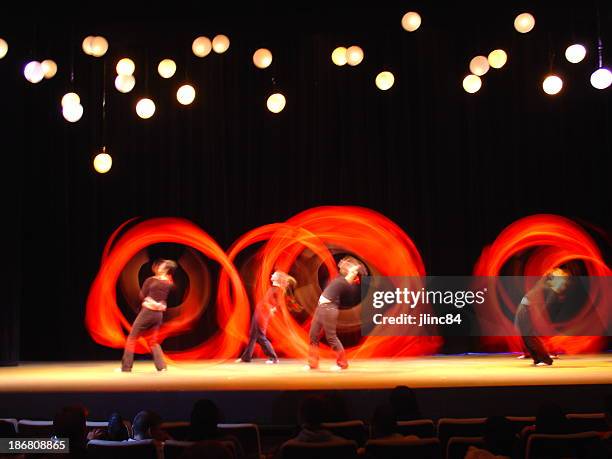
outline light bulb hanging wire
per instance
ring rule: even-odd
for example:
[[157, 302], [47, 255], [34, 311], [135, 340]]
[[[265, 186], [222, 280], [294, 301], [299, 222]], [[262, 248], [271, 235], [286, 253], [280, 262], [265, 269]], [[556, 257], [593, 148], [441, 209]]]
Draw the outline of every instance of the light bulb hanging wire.
[[598, 69], [603, 67], [603, 45], [601, 37], [601, 22], [600, 15], [599, 2], [597, 2], [596, 7], [596, 21], [597, 37]]

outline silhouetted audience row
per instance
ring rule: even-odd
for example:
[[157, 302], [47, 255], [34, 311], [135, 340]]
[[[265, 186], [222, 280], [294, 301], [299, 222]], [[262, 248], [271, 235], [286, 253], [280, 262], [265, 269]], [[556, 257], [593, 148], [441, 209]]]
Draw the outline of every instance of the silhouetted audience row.
[[[89, 430], [86, 425], [88, 414], [87, 409], [80, 405], [63, 407], [53, 418], [53, 437], [70, 439], [70, 457], [79, 458], [88, 457], [87, 443], [91, 440], [102, 440], [118, 442], [132, 442], [152, 439], [158, 448], [159, 457], [163, 456], [163, 443], [173, 439], [171, 435], [163, 429], [161, 415], [151, 411], [140, 411], [130, 423], [118, 413], [111, 414], [106, 427]], [[558, 404], [547, 402], [538, 407], [535, 424], [527, 426], [517, 434], [508, 418], [501, 416], [488, 417], [484, 425], [481, 444], [467, 448], [466, 459], [480, 459], [520, 457], [531, 434], [569, 434], [574, 432], [565, 414]], [[202, 398], [193, 405], [186, 438], [179, 438], [193, 443], [184, 449], [183, 458], [212, 458], [243, 459], [247, 457], [239, 439], [228, 434], [218, 427], [222, 417], [219, 409], [213, 401]], [[298, 415], [300, 427], [295, 437], [266, 452], [266, 457], [282, 459], [283, 447], [302, 444], [322, 444], [347, 441], [325, 423], [331, 420], [342, 420], [347, 410], [341, 399], [322, 395], [307, 395], [301, 402]], [[398, 422], [423, 419], [414, 392], [406, 386], [398, 386], [391, 392], [388, 402], [375, 408], [369, 424], [369, 432], [364, 440], [405, 441], [420, 440], [416, 435], [401, 435]], [[605, 400], [605, 412], [608, 431], [599, 433], [600, 440], [596, 448], [588, 450], [585, 457], [612, 457], [612, 396]], [[0, 437], [12, 437], [16, 432], [0, 422]], [[362, 448], [359, 452], [364, 455], [366, 450]]]

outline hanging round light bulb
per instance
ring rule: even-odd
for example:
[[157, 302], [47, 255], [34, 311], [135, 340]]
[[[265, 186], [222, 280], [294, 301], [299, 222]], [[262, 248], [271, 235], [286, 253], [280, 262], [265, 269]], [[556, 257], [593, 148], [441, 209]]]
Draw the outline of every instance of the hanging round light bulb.
[[49, 79], [56, 75], [57, 71], [57, 64], [52, 60], [48, 59], [41, 62], [41, 65], [43, 69], [45, 79]]
[[212, 44], [209, 38], [204, 36], [200, 36], [193, 41], [192, 46], [192, 50], [194, 54], [198, 57], [202, 58], [206, 56], [211, 52], [212, 48]]
[[338, 66], [343, 66], [347, 64], [347, 49], [344, 47], [336, 47], [332, 53], [331, 58], [333, 63]]
[[30, 61], [25, 67], [23, 72], [26, 79], [30, 82], [35, 84], [41, 81], [44, 77], [44, 71], [42, 66], [40, 62], [36, 61]]
[[69, 122], [74, 123], [80, 120], [83, 114], [83, 106], [79, 103], [72, 103], [70, 104], [65, 104], [62, 109], [62, 113], [64, 118]]
[[476, 56], [470, 61], [469, 68], [472, 74], [477, 76], [481, 76], [487, 73], [490, 67], [487, 57], [483, 56]]
[[88, 55], [92, 55], [93, 53], [92, 45], [95, 37], [93, 36], [88, 36], [83, 40], [82, 44], [82, 48], [84, 53]]
[[497, 49], [488, 54], [488, 59], [489, 65], [494, 68], [498, 69], [502, 67], [506, 64], [507, 60], [507, 55], [505, 51], [501, 49]]
[[80, 98], [77, 93], [71, 92], [70, 92], [65, 94], [62, 98], [61, 102], [61, 106], [64, 107], [68, 105], [73, 105], [80, 104]]
[[286, 104], [286, 100], [283, 94], [279, 93], [274, 93], [268, 97], [266, 105], [269, 111], [273, 113], [279, 113], [284, 109]]
[[389, 89], [393, 86], [394, 82], [394, 74], [388, 71], [384, 71], [379, 73], [376, 77], [375, 82], [376, 86], [381, 90], [385, 91]]
[[100, 152], [94, 157], [93, 164], [95, 171], [101, 174], [107, 173], [111, 169], [112, 165], [112, 157], [106, 152], [106, 148], [104, 146]]
[[151, 118], [154, 114], [156, 108], [154, 103], [151, 99], [147, 98], [142, 98], [137, 102], [136, 109], [137, 114], [140, 118], [147, 119]]
[[253, 56], [253, 62], [255, 66], [261, 69], [265, 69], [271, 65], [273, 59], [272, 54], [268, 49], [264, 48], [259, 48], [261, 49], [256, 50]]
[[575, 44], [568, 46], [565, 52], [565, 56], [567, 60], [571, 63], [579, 63], [585, 58], [586, 54], [586, 49], [583, 45], [579, 44]]
[[534, 28], [535, 24], [535, 18], [529, 13], [524, 13], [517, 15], [514, 21], [514, 26], [517, 31], [521, 33], [528, 33]]
[[175, 74], [176, 70], [176, 63], [171, 59], [163, 59], [158, 66], [158, 72], [162, 78], [166, 79], [171, 78]]
[[416, 31], [420, 27], [421, 23], [421, 16], [416, 12], [407, 12], [402, 18], [401, 22], [402, 26], [406, 31], [411, 32]]
[[4, 58], [6, 55], [8, 51], [8, 44], [4, 39], [0, 38], [0, 59]]
[[590, 81], [593, 87], [597, 89], [604, 89], [609, 88], [612, 83], [612, 72], [607, 68], [602, 67], [596, 70], [591, 74]]
[[542, 85], [543, 89], [546, 94], [553, 95], [558, 94], [561, 90], [563, 86], [563, 82], [561, 78], [556, 75], [548, 75], [543, 81]]
[[476, 93], [480, 89], [482, 85], [482, 81], [478, 75], [470, 74], [464, 78], [462, 84], [465, 91], [471, 94]]
[[118, 75], [115, 79], [115, 86], [118, 91], [122, 93], [128, 93], [134, 88], [135, 84], [135, 79], [133, 75]]
[[212, 47], [215, 52], [219, 54], [223, 53], [227, 51], [230, 45], [230, 42], [228, 37], [224, 35], [221, 34], [214, 37], [212, 43]]
[[118, 75], [131, 75], [134, 73], [135, 69], [135, 64], [133, 60], [129, 58], [123, 58], [118, 61], [118, 62], [116, 66], [116, 71]]
[[107, 52], [108, 48], [108, 42], [103, 36], [97, 36], [92, 39], [91, 44], [91, 55], [95, 57], [101, 57]]
[[195, 88], [188, 84], [187, 84], [180, 87], [177, 91], [176, 97], [178, 102], [183, 105], [187, 105], [191, 104], [194, 100], [196, 95]]
[[350, 47], [346, 51], [346, 59], [348, 64], [352, 66], [356, 66], [362, 62], [364, 58], [364, 53], [362, 49], [358, 46], [355, 45]]

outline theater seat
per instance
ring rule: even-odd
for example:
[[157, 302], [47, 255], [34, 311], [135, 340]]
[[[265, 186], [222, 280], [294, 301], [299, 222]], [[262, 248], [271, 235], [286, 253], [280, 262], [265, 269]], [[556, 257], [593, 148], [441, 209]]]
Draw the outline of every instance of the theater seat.
[[367, 430], [363, 421], [359, 420], [351, 420], [353, 421], [321, 423], [321, 427], [332, 432], [332, 433], [345, 439], [355, 441], [360, 446], [364, 445], [368, 437]]
[[290, 440], [281, 447], [280, 454], [281, 459], [357, 459], [357, 446], [355, 442], [351, 441], [339, 441], [320, 443], [307, 443], [294, 440]]
[[2, 418], [0, 421], [0, 438], [11, 438], [17, 436], [17, 429], [18, 423], [17, 419], [9, 418]]
[[403, 421], [398, 421], [397, 425], [398, 427], [398, 433], [405, 435], [414, 435], [420, 438], [429, 438], [436, 437], [435, 425], [433, 421], [429, 419], [419, 419], [421, 420]]
[[18, 437], [37, 438], [50, 438], [53, 434], [53, 421], [45, 420], [19, 420], [18, 425]]
[[186, 421], [176, 421], [174, 422], [163, 422], [160, 427], [160, 428], [166, 432], [175, 440], [185, 441], [188, 440], [190, 431], [190, 423]]
[[88, 458], [97, 459], [157, 459], [158, 455], [156, 445], [153, 440], [131, 441], [123, 441], [123, 442], [99, 440], [91, 440], [87, 445], [87, 452]]
[[168, 440], [164, 442], [163, 448], [164, 454], [164, 459], [179, 459], [185, 450], [186, 449], [196, 444], [194, 443], [196, 442], [171, 440]]
[[470, 446], [474, 446], [480, 448], [484, 445], [484, 437], [451, 437], [448, 441], [446, 451], [446, 459], [463, 459], [465, 456]]
[[526, 447], [525, 455], [525, 459], [556, 458], [590, 458], [590, 452], [594, 450], [595, 446], [600, 440], [597, 432], [583, 432], [575, 434], [561, 434], [557, 435], [551, 434], [540, 434], [534, 433], [529, 436]]
[[238, 424], [218, 424], [218, 429], [225, 435], [230, 435], [236, 437], [242, 447], [247, 459], [259, 459], [263, 457], [262, 452], [259, 428], [256, 424], [246, 423], [242, 423]]
[[569, 422], [572, 432], [577, 432], [595, 431], [604, 432], [609, 430], [604, 413], [592, 413], [580, 414], [577, 413], [573, 414], [567, 414], [566, 416]]
[[365, 448], [366, 457], [374, 459], [437, 459], [441, 457], [440, 450], [440, 444], [438, 438], [415, 439], [370, 440], [366, 443]]
[[452, 437], [482, 437], [484, 434], [484, 429], [486, 418], [441, 418], [438, 422], [438, 436], [442, 450], [442, 451], [446, 451], [448, 440]]
[[533, 416], [522, 417], [516, 416], [506, 416], [506, 419], [511, 422], [512, 428], [512, 434], [518, 435], [522, 432], [524, 428], [528, 426], [535, 425], [536, 418]]

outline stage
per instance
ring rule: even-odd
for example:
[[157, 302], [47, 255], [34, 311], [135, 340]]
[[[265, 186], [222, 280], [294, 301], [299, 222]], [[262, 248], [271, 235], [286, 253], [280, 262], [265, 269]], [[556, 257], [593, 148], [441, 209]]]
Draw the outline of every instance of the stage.
[[283, 360], [277, 365], [266, 365], [262, 359], [250, 363], [218, 362], [178, 362], [170, 364], [167, 372], [157, 372], [151, 361], [137, 361], [132, 373], [115, 372], [120, 362], [79, 362], [23, 363], [16, 367], [0, 368], [0, 392], [132, 392], [155, 391], [201, 391], [290, 390], [387, 389], [402, 383], [414, 388], [472, 387], [612, 384], [612, 354], [563, 356], [550, 367], [534, 367], [529, 360], [521, 360], [510, 354], [500, 355], [433, 356], [412, 358], [352, 360], [347, 371], [331, 371], [332, 361], [322, 361], [320, 370], [304, 370], [305, 361]]
[[193, 401], [202, 397], [214, 399], [222, 408], [230, 422], [256, 421], [272, 423], [292, 422], [303, 391], [342, 391], [356, 417], [368, 418], [376, 404], [386, 401], [390, 389], [397, 385], [406, 385], [414, 388], [427, 416], [476, 416], [493, 414], [532, 415], [543, 398], [562, 400], [570, 411], [600, 411], [601, 399], [612, 388], [612, 354], [562, 356], [550, 367], [534, 367], [529, 360], [520, 360], [511, 354], [432, 356], [415, 358], [352, 360], [348, 370], [339, 372], [331, 371], [332, 360], [321, 361], [321, 370], [311, 371], [304, 370], [304, 361], [282, 360], [278, 365], [268, 365], [262, 360], [255, 360], [251, 363], [217, 362], [179, 362], [170, 364], [168, 372], [157, 372], [150, 360], [137, 361], [132, 373], [114, 372], [120, 362], [87, 362], [21, 363], [18, 367], [0, 367], [0, 404], [4, 410], [0, 417], [50, 417], [59, 406], [77, 401], [84, 403], [90, 408], [92, 418], [105, 419], [113, 410], [122, 409], [129, 417], [144, 407], [163, 412], [166, 419], [186, 419]]

